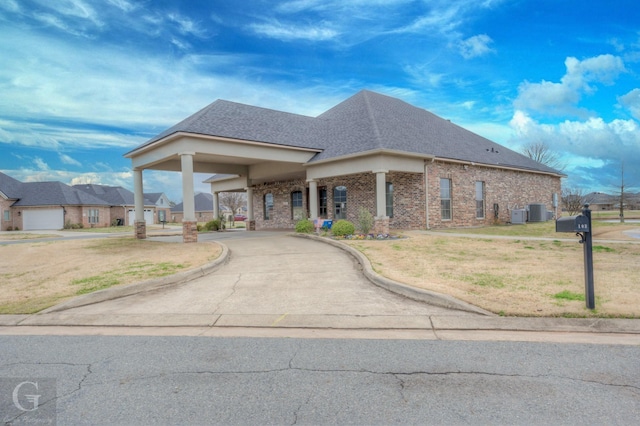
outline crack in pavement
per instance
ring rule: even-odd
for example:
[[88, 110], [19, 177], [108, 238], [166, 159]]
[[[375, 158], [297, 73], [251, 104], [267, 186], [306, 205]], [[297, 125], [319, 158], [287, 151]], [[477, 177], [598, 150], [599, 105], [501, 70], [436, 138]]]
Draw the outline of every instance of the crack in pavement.
[[[67, 366], [76, 367], [83, 366], [86, 368], [86, 372], [82, 376], [78, 383], [77, 387], [69, 392], [59, 395], [56, 389], [54, 393], [54, 397], [50, 399], [38, 402], [38, 407], [45, 407], [53, 403], [55, 405], [58, 399], [67, 397], [81, 390], [84, 382], [93, 372], [91, 369], [93, 364], [58, 362], [43, 362], [39, 363], [17, 362], [16, 363], [4, 364], [0, 366], [0, 367], [5, 367], [21, 365], [26, 366]], [[4, 424], [11, 424], [24, 415], [30, 414], [26, 411], [24, 411], [10, 419], [3, 418]]]
[[223, 304], [232, 297], [235, 293], [237, 289], [237, 286], [240, 282], [242, 278], [242, 274], [241, 272], [238, 276], [236, 280], [231, 287], [231, 291], [230, 294], [223, 298], [216, 306], [212, 313], [212, 314], [216, 314]]

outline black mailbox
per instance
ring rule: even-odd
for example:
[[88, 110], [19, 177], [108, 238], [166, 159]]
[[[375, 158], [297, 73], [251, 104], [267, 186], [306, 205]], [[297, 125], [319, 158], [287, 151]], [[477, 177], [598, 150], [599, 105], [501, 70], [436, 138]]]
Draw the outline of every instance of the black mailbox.
[[584, 232], [590, 232], [589, 221], [587, 217], [582, 215], [578, 215], [576, 216], [562, 217], [556, 220], [556, 232], [569, 232], [573, 233]]

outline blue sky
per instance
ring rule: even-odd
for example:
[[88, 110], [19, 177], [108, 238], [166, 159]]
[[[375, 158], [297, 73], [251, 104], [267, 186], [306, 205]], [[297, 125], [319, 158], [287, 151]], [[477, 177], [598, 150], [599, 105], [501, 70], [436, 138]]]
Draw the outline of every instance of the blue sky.
[[[640, 4], [635, 0], [294, 0], [289, 1], [69, 0], [0, 0], [0, 171], [23, 181], [58, 180], [68, 184], [88, 182], [132, 188], [133, 180], [129, 161], [122, 154], [215, 100], [221, 99], [314, 116], [365, 88], [405, 100], [517, 151], [528, 141], [545, 141], [566, 162], [564, 185], [590, 191], [615, 191], [624, 161], [625, 182], [640, 192]], [[181, 201], [180, 174], [145, 171], [145, 192], [164, 192], [175, 202]], [[209, 176], [197, 176], [196, 190], [209, 190], [201, 181]]]

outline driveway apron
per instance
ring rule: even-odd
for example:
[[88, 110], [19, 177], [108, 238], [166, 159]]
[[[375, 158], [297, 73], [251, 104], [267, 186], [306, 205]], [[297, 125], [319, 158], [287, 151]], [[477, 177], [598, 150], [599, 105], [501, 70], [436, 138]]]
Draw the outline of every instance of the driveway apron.
[[[206, 276], [187, 283], [68, 310], [65, 314], [118, 315], [184, 315], [255, 316], [266, 316], [271, 319], [292, 315], [316, 317], [322, 316], [355, 317], [363, 316], [390, 317], [416, 316], [424, 318], [433, 315], [474, 315], [458, 311], [453, 311], [408, 299], [389, 292], [376, 286], [365, 278], [358, 263], [344, 251], [320, 242], [294, 237], [280, 233], [256, 233], [223, 239], [230, 251], [229, 261], [221, 268]], [[249, 319], [246, 325], [252, 325]]]

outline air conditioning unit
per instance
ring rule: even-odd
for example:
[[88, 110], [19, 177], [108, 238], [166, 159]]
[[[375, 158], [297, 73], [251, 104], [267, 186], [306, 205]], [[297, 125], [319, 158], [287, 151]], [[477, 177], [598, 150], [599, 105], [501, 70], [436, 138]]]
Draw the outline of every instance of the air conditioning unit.
[[552, 220], [553, 220], [554, 216], [554, 212], [552, 211], [547, 211], [547, 221]]
[[543, 222], [547, 221], [547, 212], [546, 205], [537, 203], [535, 204], [529, 204], [528, 208], [529, 212], [529, 219], [528, 217], [529, 222]]
[[524, 224], [526, 223], [527, 215], [527, 211], [524, 209], [513, 209], [515, 210], [511, 210], [511, 223], [514, 224]]

